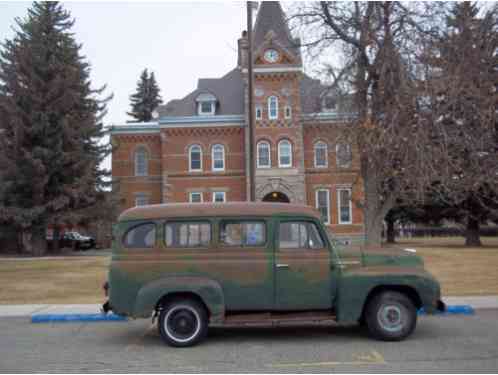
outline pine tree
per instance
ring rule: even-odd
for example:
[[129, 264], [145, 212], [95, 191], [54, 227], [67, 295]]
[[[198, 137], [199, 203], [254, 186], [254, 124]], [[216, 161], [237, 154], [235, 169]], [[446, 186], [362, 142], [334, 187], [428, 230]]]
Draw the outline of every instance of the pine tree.
[[3, 180], [0, 189], [0, 219], [13, 224], [22, 234], [24, 249], [36, 255], [42, 255], [46, 250], [46, 228], [49, 223], [57, 223], [83, 209], [96, 204], [98, 192], [106, 183], [107, 172], [100, 169], [99, 164], [110, 153], [109, 146], [100, 144], [103, 133], [102, 118], [106, 110], [106, 103], [111, 98], [99, 99], [105, 87], [96, 90], [91, 88], [89, 65], [80, 53], [81, 45], [77, 44], [71, 31], [74, 21], [69, 13], [58, 2], [34, 2], [25, 19], [16, 19], [17, 29], [14, 38], [6, 41], [0, 52], [0, 130], [2, 134], [0, 141], [0, 168]]
[[160, 94], [160, 90], [158, 86], [153, 72], [149, 74], [147, 69], [144, 69], [140, 76], [137, 86], [136, 92], [130, 96], [132, 111], [127, 113], [130, 116], [134, 118], [134, 120], [141, 122], [146, 122], [151, 121], [153, 112], [162, 102]]
[[154, 72], [151, 72], [149, 79], [149, 96], [147, 102], [147, 107], [152, 119], [152, 114], [155, 109], [161, 104], [162, 104], [162, 99], [160, 94], [160, 90], [156, 80]]
[[498, 185], [498, 151], [496, 147], [496, 105], [498, 98], [496, 87], [498, 80], [498, 57], [496, 53], [498, 49], [498, 6], [495, 5], [480, 17], [478, 3], [464, 2], [453, 3], [452, 9], [447, 18], [447, 27], [444, 34], [433, 42], [429, 60], [432, 71], [428, 81], [431, 90], [432, 102], [431, 114], [433, 119], [431, 131], [440, 142], [434, 161], [438, 166], [434, 186], [435, 194], [447, 207], [458, 207], [458, 217], [465, 217], [466, 231], [465, 230], [466, 244], [470, 246], [480, 246], [479, 225], [498, 212], [498, 193], [496, 189]]

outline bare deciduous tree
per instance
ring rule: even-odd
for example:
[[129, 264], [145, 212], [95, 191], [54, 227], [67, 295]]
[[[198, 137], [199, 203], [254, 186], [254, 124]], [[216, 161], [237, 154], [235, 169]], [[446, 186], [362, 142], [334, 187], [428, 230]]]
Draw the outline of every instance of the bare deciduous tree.
[[[342, 53], [340, 65], [333, 74], [335, 87], [346, 87], [353, 93], [356, 116], [343, 135], [356, 144], [360, 157], [362, 182], [365, 190], [364, 201], [359, 202], [364, 211], [366, 239], [367, 244], [380, 244], [383, 219], [400, 196], [421, 196], [428, 179], [419, 176], [427, 164], [424, 149], [427, 142], [426, 122], [418, 114], [418, 100], [416, 80], [417, 71], [414, 61], [417, 35], [431, 33], [434, 21], [425, 23], [425, 30], [421, 26], [420, 19], [437, 13], [427, 5], [410, 6], [395, 2], [321, 2], [305, 4], [299, 7], [293, 16], [307, 31], [303, 45], [323, 55], [331, 48]], [[428, 8], [422, 11], [421, 6]]]

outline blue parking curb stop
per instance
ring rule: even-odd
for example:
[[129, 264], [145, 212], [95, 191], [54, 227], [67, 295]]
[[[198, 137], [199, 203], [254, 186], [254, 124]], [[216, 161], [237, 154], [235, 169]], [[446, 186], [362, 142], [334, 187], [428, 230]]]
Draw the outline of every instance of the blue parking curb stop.
[[43, 323], [62, 322], [60, 323], [69, 322], [90, 322], [113, 321], [125, 321], [128, 319], [126, 317], [114, 314], [103, 314], [98, 313], [94, 314], [37, 314], [31, 316], [31, 323]]
[[[442, 315], [472, 315], [476, 314], [474, 308], [470, 305], [450, 305], [446, 306], [446, 311], [442, 312], [438, 312], [435, 314]], [[423, 308], [421, 308], [418, 312], [419, 315], [424, 315], [426, 314]]]

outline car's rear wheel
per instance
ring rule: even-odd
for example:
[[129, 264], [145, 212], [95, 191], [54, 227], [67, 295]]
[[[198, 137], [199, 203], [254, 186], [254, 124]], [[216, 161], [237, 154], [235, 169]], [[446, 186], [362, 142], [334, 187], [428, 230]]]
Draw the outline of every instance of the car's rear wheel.
[[158, 326], [159, 332], [163, 340], [169, 345], [177, 347], [185, 347], [192, 346], [200, 342], [207, 335], [208, 325], [208, 318], [206, 310], [202, 304], [194, 300], [189, 299], [173, 300], [164, 307], [159, 314]]
[[409, 297], [401, 293], [393, 291], [387, 291], [374, 296], [369, 302], [366, 308], [365, 315], [365, 319], [369, 332], [374, 338], [385, 341], [398, 341], [402, 340], [411, 334], [415, 330], [417, 319], [417, 314], [415, 306]]

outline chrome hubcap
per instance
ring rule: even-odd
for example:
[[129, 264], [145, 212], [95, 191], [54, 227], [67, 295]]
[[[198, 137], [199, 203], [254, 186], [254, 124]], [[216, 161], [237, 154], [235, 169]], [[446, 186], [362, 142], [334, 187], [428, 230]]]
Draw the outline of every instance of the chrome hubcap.
[[385, 304], [387, 305], [382, 305], [377, 314], [377, 318], [380, 325], [384, 330], [391, 332], [398, 332], [403, 328], [405, 321], [402, 307], [398, 305], [392, 304]]

